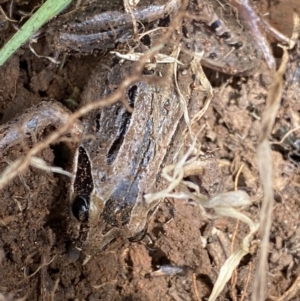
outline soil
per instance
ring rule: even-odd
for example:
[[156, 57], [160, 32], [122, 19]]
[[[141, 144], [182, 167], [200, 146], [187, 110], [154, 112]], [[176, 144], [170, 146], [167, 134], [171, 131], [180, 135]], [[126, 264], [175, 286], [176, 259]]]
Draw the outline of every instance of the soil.
[[[72, 248], [68, 228], [71, 217], [68, 192], [69, 181], [66, 176], [43, 171], [34, 167], [30, 167], [15, 178], [0, 192], [0, 277], [0, 300], [133, 300], [207, 300], [224, 262], [250, 230], [246, 225], [229, 218], [209, 218], [191, 201], [165, 198], [149, 220], [147, 233], [142, 240], [134, 243], [119, 237], [84, 264], [85, 255]], [[260, 77], [234, 78], [206, 70], [214, 89], [214, 96], [209, 107], [198, 125], [206, 124], [206, 129], [202, 136], [202, 149], [214, 163], [200, 177], [202, 190], [209, 194], [234, 190], [236, 178], [238, 189], [246, 191], [251, 197], [252, 205], [242, 212], [258, 223], [262, 199], [262, 188], [259, 177], [256, 155], [256, 150], [261, 120], [268, 91], [261, 83]], [[11, 57], [0, 70], [0, 124], [5, 123], [20, 116], [24, 110], [43, 101], [56, 100], [73, 112], [99, 58], [95, 55], [80, 57], [69, 56], [62, 69], [45, 59], [36, 57], [26, 44]], [[273, 146], [272, 155], [274, 173], [273, 186], [275, 193], [275, 202], [269, 250], [267, 300], [276, 300], [292, 287], [300, 273], [299, 179], [300, 173], [299, 131], [295, 131], [284, 142]], [[278, 142], [290, 130], [300, 126], [300, 105], [298, 99], [300, 92], [299, 67], [299, 42], [298, 47], [290, 52], [290, 59], [284, 79], [284, 92], [271, 139]], [[232, 280], [227, 283], [218, 300], [250, 300], [255, 270], [259, 254], [259, 236], [252, 240], [251, 251], [240, 263]], [[260, 10], [273, 12], [269, 20], [277, 25], [291, 28], [291, 10], [298, 7], [296, 1], [263, 1]], [[49, 127], [43, 131], [25, 137], [23, 142], [5, 151], [0, 160], [0, 171], [25, 154], [37, 141], [41, 141], [54, 129]], [[63, 143], [55, 143], [38, 154], [49, 165], [60, 166], [68, 170], [72, 162], [70, 146]], [[47, 56], [54, 55], [42, 37], [33, 47], [37, 53]], [[9, 26], [0, 35], [2, 45], [13, 32], [13, 28]], [[27, 1], [17, 1], [20, 8], [30, 11], [36, 3], [21, 6]], [[294, 288], [295, 294], [282, 300], [300, 300], [300, 293]], [[279, 22], [276, 14], [280, 10], [285, 18]]]

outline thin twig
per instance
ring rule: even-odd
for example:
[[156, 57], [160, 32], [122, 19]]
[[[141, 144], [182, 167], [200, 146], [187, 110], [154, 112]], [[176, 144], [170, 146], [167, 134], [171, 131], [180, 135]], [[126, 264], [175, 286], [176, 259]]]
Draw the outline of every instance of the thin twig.
[[300, 129], [300, 126], [298, 126], [288, 131], [282, 138], [279, 142], [271, 142], [272, 145], [278, 145], [282, 144], [287, 137], [292, 133]]
[[[239, 225], [239, 220], [237, 220], [236, 223], [235, 230], [234, 230], [231, 242], [230, 248], [230, 252], [232, 255], [234, 246], [236, 236], [238, 231]], [[237, 280], [237, 270], [235, 269], [232, 275], [231, 280], [232, 294], [234, 291], [234, 287], [236, 286]], [[235, 191], [239, 190], [238, 189], [238, 180], [242, 170], [244, 166], [242, 163], [236, 175], [235, 180]], [[236, 296], [232, 296], [232, 297], [236, 299]]]
[[43, 266], [46, 266], [51, 264], [56, 257], [56, 255], [47, 263], [42, 263], [36, 270], [36, 271], [29, 275], [26, 275], [25, 267], [24, 270], [24, 277], [27, 278], [27, 279], [32, 277], [40, 271]]
[[240, 301], [243, 301], [246, 295], [247, 289], [248, 288], [251, 277], [252, 271], [252, 264], [250, 261], [249, 266], [248, 276], [246, 282], [246, 283], [242, 292], [242, 295]]
[[194, 292], [196, 296], [197, 301], [201, 301], [201, 299], [198, 292], [196, 282], [196, 275], [194, 272], [192, 275], [192, 279]]

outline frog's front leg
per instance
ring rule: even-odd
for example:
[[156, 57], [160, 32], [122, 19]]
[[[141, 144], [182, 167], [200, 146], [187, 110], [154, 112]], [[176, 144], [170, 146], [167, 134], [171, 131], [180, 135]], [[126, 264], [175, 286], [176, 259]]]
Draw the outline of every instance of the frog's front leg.
[[[29, 134], [32, 137], [40, 133], [44, 130], [49, 126], [54, 126], [56, 129], [67, 123], [70, 112], [60, 104], [56, 102], [46, 102], [44, 101], [39, 104], [25, 111], [22, 115], [7, 123], [0, 126], [0, 158], [4, 155], [6, 151], [12, 147], [25, 141]], [[82, 124], [78, 121], [72, 125], [69, 133], [72, 137], [75, 136], [80, 137], [82, 132]]]

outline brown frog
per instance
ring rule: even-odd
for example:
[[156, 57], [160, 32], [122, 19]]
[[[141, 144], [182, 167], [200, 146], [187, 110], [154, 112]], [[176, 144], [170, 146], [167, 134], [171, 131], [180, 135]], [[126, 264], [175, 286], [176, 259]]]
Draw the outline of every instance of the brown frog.
[[[173, 64], [164, 64], [156, 68], [153, 74], [144, 76], [137, 82], [127, 89], [125, 97], [134, 109], [132, 113], [128, 112], [121, 102], [99, 111], [94, 111], [85, 118], [85, 131], [75, 162], [75, 171], [76, 175], [72, 187], [71, 198], [73, 215], [80, 220], [80, 228], [78, 233], [79, 245], [90, 254], [99, 251], [113, 239], [119, 236], [136, 239], [145, 230], [148, 214], [154, 209], [158, 202], [147, 204], [143, 198], [144, 194], [157, 190], [159, 172], [180, 119], [183, 113], [173, 80]], [[128, 61], [121, 64], [112, 60], [108, 63], [98, 65], [92, 77], [83, 94], [83, 105], [98, 99], [99, 95], [106, 96], [112, 93], [131, 72], [134, 64]], [[107, 84], [103, 85], [104, 77]], [[106, 68], [111, 68], [111, 72]]]

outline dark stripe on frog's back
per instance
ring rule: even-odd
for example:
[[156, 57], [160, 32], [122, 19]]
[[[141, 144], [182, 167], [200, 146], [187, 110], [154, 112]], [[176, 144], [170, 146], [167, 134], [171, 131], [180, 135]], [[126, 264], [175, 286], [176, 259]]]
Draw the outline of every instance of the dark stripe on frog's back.
[[84, 144], [89, 154], [92, 161], [98, 156], [100, 155], [103, 159], [106, 158], [103, 164], [112, 163], [112, 158], [108, 159], [109, 151], [115, 142], [122, 134], [126, 134], [127, 123], [130, 121], [130, 115], [125, 108], [121, 103], [116, 103], [111, 106], [103, 109], [93, 114], [90, 119], [90, 124], [87, 131], [84, 135], [92, 135], [91, 139], [85, 139]]
[[153, 124], [152, 120], [148, 120], [145, 131], [145, 134], [138, 150], [131, 163], [131, 172], [129, 176], [125, 177], [125, 180], [123, 180], [119, 183], [109, 199], [105, 202], [104, 218], [109, 219], [113, 217], [109, 216], [112, 212], [112, 208], [122, 208], [123, 213], [121, 214], [123, 223], [127, 223], [129, 221], [130, 215], [128, 215], [133, 207], [136, 203], [138, 197], [139, 191], [139, 181], [142, 174], [146, 172], [146, 168], [148, 163], [154, 155], [155, 148], [155, 144], [151, 136], [152, 136]]
[[[107, 154], [107, 164], [110, 165], [113, 163], [116, 158], [125, 138], [128, 129], [130, 124], [132, 114], [124, 108], [120, 108], [118, 112], [117, 121], [119, 118], [119, 122], [117, 122], [118, 132], [116, 133], [116, 137], [110, 147]], [[132, 87], [127, 90], [127, 96], [129, 105], [133, 108], [134, 108], [135, 102], [138, 96], [138, 89], [136, 85], [133, 85]], [[98, 130], [100, 130], [100, 121], [99, 124]]]
[[134, 204], [138, 194], [138, 184], [140, 175], [144, 172], [149, 162], [154, 156], [155, 144], [152, 138], [153, 123], [152, 120], [148, 120], [146, 125], [144, 137], [142, 138], [137, 151], [133, 157], [130, 163], [131, 170], [129, 175], [125, 176], [126, 180], [122, 180], [113, 193], [111, 198], [118, 202], [124, 200]]
[[[90, 121], [90, 125], [86, 134], [92, 134], [95, 138], [84, 144], [86, 144], [92, 160], [97, 156], [102, 153], [103, 163], [104, 164], [112, 165], [116, 158], [126, 136], [129, 126], [130, 126], [132, 114], [126, 110], [122, 103], [118, 102], [109, 107], [101, 109], [101, 110], [92, 114]], [[137, 100], [138, 89], [136, 85], [134, 85], [128, 89], [127, 95], [129, 105], [134, 108], [136, 98]], [[104, 158], [106, 155], [106, 162], [104, 162]]]
[[103, 234], [107, 233], [111, 228], [116, 227], [120, 228], [125, 225], [130, 221], [131, 212], [137, 198], [139, 190], [138, 186], [139, 182], [139, 178], [137, 176], [133, 182], [125, 180], [120, 182], [108, 201], [105, 204], [105, 206], [100, 216], [100, 219], [103, 220], [106, 225]]
[[[125, 136], [131, 117], [131, 115], [119, 101], [111, 106], [93, 111], [86, 118], [86, 124], [87, 130], [85, 134], [94, 136], [95, 140], [90, 140], [85, 142], [86, 147], [91, 157], [92, 161], [100, 154], [104, 164], [108, 163], [110, 165], [112, 164], [122, 143], [122, 137]], [[123, 78], [125, 78], [132, 67], [132, 62], [126, 62], [121, 65], [115, 62], [111, 56], [109, 56], [101, 63], [96, 67], [90, 80], [83, 94], [82, 102], [82, 106], [88, 103], [99, 100], [99, 98], [109, 95], [115, 91], [118, 87]], [[133, 107], [134, 105], [131, 100], [131, 97], [128, 97], [128, 103]], [[108, 67], [113, 69], [118, 71], [109, 71]], [[104, 163], [104, 158], [107, 157], [106, 162]]]
[[[136, 103], [136, 108], [140, 108], [132, 114], [136, 114], [129, 127], [133, 136], [128, 133], [125, 139], [127, 140], [126, 146], [122, 149], [118, 159], [126, 152], [129, 152], [127, 158], [123, 156], [124, 160], [131, 157], [131, 161], [123, 164], [126, 166], [124, 175], [121, 174], [119, 178], [120, 180], [110, 197], [105, 203], [105, 206], [101, 217], [108, 225], [104, 231], [108, 231], [111, 227], [119, 227], [129, 223], [131, 212], [137, 201], [140, 187], [139, 186], [140, 178], [147, 173], [147, 166], [150, 160], [154, 157], [155, 145], [153, 138], [153, 119], [144, 119], [140, 116], [138, 116], [139, 112], [143, 111], [141, 108], [147, 108], [148, 111], [145, 116], [151, 116], [152, 108], [152, 98], [147, 96], [140, 98]], [[132, 130], [137, 127], [137, 122], [143, 120], [143, 126], [140, 132], [144, 134], [141, 138], [139, 133]], [[138, 147], [133, 147], [132, 143], [136, 143]], [[112, 177], [118, 177], [118, 175], [109, 175]], [[142, 94], [145, 89], [140, 89]], [[128, 174], [128, 168], [130, 168], [130, 173]], [[145, 88], [144, 84], [140, 85]]]

